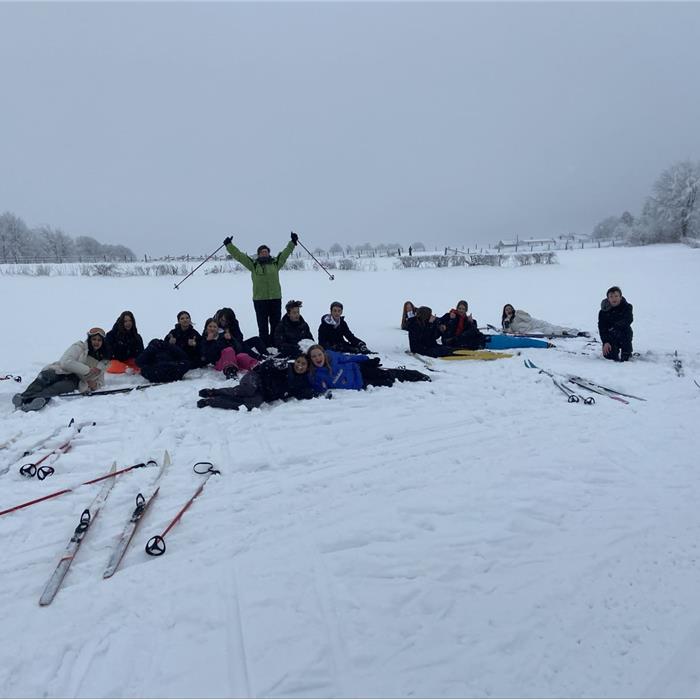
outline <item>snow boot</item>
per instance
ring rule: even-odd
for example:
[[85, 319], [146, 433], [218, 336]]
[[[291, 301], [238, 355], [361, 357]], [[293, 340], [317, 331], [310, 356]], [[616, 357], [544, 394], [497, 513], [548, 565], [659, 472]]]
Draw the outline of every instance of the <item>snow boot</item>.
[[23, 412], [36, 411], [42, 409], [48, 403], [48, 399], [43, 397], [37, 397], [27, 402], [22, 404], [20, 408]]

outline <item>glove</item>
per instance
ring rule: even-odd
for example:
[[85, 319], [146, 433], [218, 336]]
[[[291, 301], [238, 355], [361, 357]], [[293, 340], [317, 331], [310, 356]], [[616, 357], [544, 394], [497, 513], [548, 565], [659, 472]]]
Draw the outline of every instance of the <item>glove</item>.
[[228, 245], [232, 243], [232, 238], [230, 235], [223, 240], [224, 245]]
[[365, 360], [365, 365], [369, 367], [372, 367], [377, 368], [380, 366], [381, 362], [380, 358], [372, 358], [366, 361]]
[[370, 352], [369, 351], [365, 343], [360, 343], [358, 346], [359, 352], [362, 354], [367, 354]]
[[298, 241], [298, 236], [296, 233], [292, 231], [291, 234], [291, 239], [295, 246], [297, 245]]

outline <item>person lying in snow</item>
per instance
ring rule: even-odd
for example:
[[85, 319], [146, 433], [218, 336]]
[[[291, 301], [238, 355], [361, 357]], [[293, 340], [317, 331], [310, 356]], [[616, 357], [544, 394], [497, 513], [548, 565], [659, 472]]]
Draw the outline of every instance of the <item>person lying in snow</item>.
[[238, 386], [230, 388], [222, 388], [202, 389], [199, 393], [200, 398], [197, 403], [198, 408], [210, 407], [237, 410], [244, 405], [249, 410], [277, 400], [310, 399], [316, 395], [311, 386], [307, 372], [309, 363], [304, 355], [299, 355], [293, 362], [272, 358], [265, 360], [243, 376]]
[[343, 314], [343, 304], [335, 300], [330, 307], [330, 313], [323, 316], [318, 331], [319, 344], [328, 349], [339, 352], [354, 353], [361, 353], [365, 354], [369, 352], [364, 341], [355, 336], [350, 330]]
[[277, 325], [274, 332], [274, 343], [280, 357], [295, 358], [300, 354], [299, 342], [303, 339], [314, 340], [309, 327], [299, 312], [302, 305], [301, 301], [291, 300], [285, 305], [286, 312]]
[[134, 360], [144, 349], [144, 344], [136, 326], [135, 318], [132, 312], [127, 310], [121, 313], [112, 328], [106, 335], [105, 341], [112, 359], [106, 369], [106, 373], [136, 373], [140, 372]]
[[379, 358], [370, 359], [367, 355], [360, 354], [352, 355], [326, 350], [320, 345], [312, 345], [307, 352], [307, 357], [309, 361], [309, 373], [311, 385], [316, 392], [320, 393], [335, 389], [360, 390], [364, 389], [368, 386], [393, 386], [396, 379], [401, 382], [408, 381], [431, 381], [428, 376], [416, 370], [381, 368]]
[[[192, 368], [192, 361], [186, 352], [177, 344], [156, 339], [152, 339], [145, 349], [136, 359], [136, 363], [140, 369], [142, 376], [150, 382], [159, 383], [178, 381]], [[201, 364], [197, 358], [197, 367]]]
[[608, 289], [606, 297], [601, 303], [598, 319], [598, 327], [602, 344], [602, 352], [604, 357], [611, 360], [625, 362], [631, 358], [633, 351], [632, 343], [633, 333], [631, 326], [633, 322], [633, 306], [625, 299], [619, 287], [613, 286]]
[[511, 304], [507, 304], [503, 307], [502, 316], [502, 328], [504, 332], [509, 334], [528, 335], [532, 334], [541, 335], [549, 337], [574, 337], [578, 336], [589, 337], [589, 333], [581, 331], [575, 328], [556, 325], [533, 317], [525, 311], [520, 309], [516, 310]]
[[106, 333], [102, 328], [95, 327], [88, 330], [86, 341], [76, 341], [64, 352], [60, 360], [45, 367], [23, 393], [14, 395], [12, 399], [14, 406], [24, 411], [33, 411], [42, 409], [53, 396], [77, 390], [84, 394], [98, 389], [104, 384], [104, 372], [109, 360], [108, 350], [104, 341]]
[[[234, 378], [239, 370], [248, 371], [257, 365], [258, 361], [248, 354], [242, 351], [243, 345], [227, 330], [221, 334], [219, 325], [213, 317], [205, 322], [205, 333], [200, 344], [201, 360], [200, 365], [213, 365], [217, 371], [222, 371], [227, 378]], [[236, 347], [240, 349], [237, 353]]]

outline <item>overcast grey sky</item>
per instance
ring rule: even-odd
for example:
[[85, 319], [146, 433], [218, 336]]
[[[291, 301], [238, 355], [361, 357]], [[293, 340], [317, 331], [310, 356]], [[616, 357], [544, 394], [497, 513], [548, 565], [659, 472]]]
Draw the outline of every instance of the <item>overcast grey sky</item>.
[[32, 226], [44, 223], [105, 242], [126, 244], [140, 254], [211, 252], [229, 232], [248, 250], [265, 241], [276, 251], [296, 229], [308, 247], [342, 243], [423, 241], [441, 246], [490, 242], [502, 237], [549, 236], [571, 231], [588, 232], [602, 217], [628, 209], [636, 214], [660, 171], [678, 159], [700, 159], [700, 4], [692, 3], [345, 3], [110, 3], [0, 3], [0, 211], [12, 211]]

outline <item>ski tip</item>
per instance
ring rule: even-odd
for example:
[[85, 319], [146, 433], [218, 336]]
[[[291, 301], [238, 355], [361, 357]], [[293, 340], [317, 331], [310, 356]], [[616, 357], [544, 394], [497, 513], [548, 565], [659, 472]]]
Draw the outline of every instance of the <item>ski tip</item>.
[[171, 463], [171, 458], [168, 451], [166, 450], [165, 449], [163, 456], [163, 466], [166, 467], [170, 465]]

